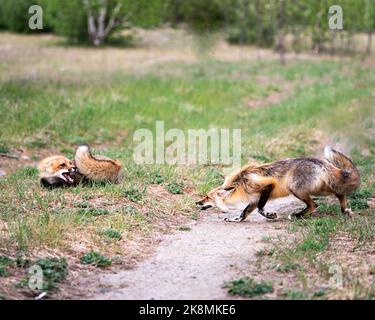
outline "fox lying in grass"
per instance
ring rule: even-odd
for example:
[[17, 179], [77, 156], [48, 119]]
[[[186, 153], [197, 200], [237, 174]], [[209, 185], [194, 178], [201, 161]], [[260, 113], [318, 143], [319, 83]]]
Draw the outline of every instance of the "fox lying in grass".
[[68, 186], [74, 186], [83, 181], [108, 182], [117, 182], [122, 164], [118, 160], [113, 160], [104, 156], [98, 155], [93, 156], [88, 145], [81, 145], [76, 150], [74, 161], [72, 161], [63, 156], [53, 156], [45, 158], [40, 162], [38, 167], [41, 184], [42, 186], [50, 188]]
[[240, 211], [240, 216], [233, 219], [223, 219], [227, 221], [242, 221], [257, 208], [259, 213], [269, 219], [275, 219], [277, 214], [264, 212], [264, 207], [269, 199], [273, 199], [293, 195], [304, 202], [307, 206], [303, 211], [293, 215], [298, 218], [308, 217], [317, 207], [310, 196], [320, 196], [335, 195], [339, 200], [342, 213], [348, 216], [353, 214], [347, 206], [346, 196], [359, 188], [360, 180], [359, 172], [350, 159], [341, 153], [327, 146], [324, 151], [325, 159], [309, 158], [287, 159], [257, 166], [249, 165], [244, 167], [238, 172], [227, 177], [223, 185], [212, 190], [202, 199], [196, 203], [203, 210], [213, 207], [216, 207], [223, 212]]

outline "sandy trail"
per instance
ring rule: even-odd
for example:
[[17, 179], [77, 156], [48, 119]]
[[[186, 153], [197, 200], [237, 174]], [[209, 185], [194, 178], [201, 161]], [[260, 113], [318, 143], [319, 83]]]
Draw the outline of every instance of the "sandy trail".
[[269, 236], [273, 237], [284, 232], [286, 226], [289, 222], [286, 215], [301, 208], [305, 205], [293, 197], [267, 202], [266, 210], [278, 212], [278, 219], [274, 221], [268, 221], [255, 211], [244, 223], [231, 223], [222, 221], [226, 214], [208, 213], [198, 221], [190, 225], [191, 231], [180, 231], [165, 237], [153, 256], [139, 264], [134, 269], [122, 271], [115, 274], [105, 274], [100, 277], [96, 292], [91, 298], [96, 299], [229, 299], [226, 289], [222, 288], [224, 282], [247, 275], [251, 266], [256, 261], [256, 252], [266, 245], [262, 239]]

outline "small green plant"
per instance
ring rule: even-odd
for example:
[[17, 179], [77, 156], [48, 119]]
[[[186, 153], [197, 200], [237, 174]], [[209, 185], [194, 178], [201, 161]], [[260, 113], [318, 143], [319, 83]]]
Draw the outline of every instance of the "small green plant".
[[104, 229], [103, 233], [105, 236], [111, 239], [117, 240], [121, 240], [122, 237], [120, 232], [114, 229], [110, 228], [105, 230]]
[[131, 205], [127, 205], [126, 207], [125, 205], [124, 211], [129, 214], [133, 215], [137, 215], [138, 214], [138, 210], [133, 206]]
[[74, 207], [79, 208], [86, 208], [90, 207], [90, 203], [86, 201], [76, 201], [78, 202], [74, 202], [73, 205]]
[[107, 215], [110, 213], [107, 209], [99, 208], [82, 208], [77, 211], [77, 212], [79, 215], [92, 216], [96, 216]]
[[283, 291], [282, 296], [286, 298], [286, 299], [295, 300], [304, 300], [308, 298], [307, 294], [303, 291], [299, 290], [295, 290], [287, 289]]
[[258, 283], [252, 279], [248, 277], [242, 277], [244, 278], [237, 279], [225, 284], [225, 287], [228, 288], [228, 293], [232, 295], [238, 295], [247, 297], [251, 297], [260, 296], [269, 293], [273, 292], [273, 286], [271, 283], [262, 281]]
[[320, 214], [331, 214], [333, 213], [338, 214], [342, 211], [340, 211], [340, 207], [337, 205], [329, 205], [325, 203], [319, 203], [319, 205], [318, 210]]
[[5, 154], [9, 152], [9, 148], [5, 142], [4, 141], [0, 141], [0, 153], [1, 153]]
[[83, 264], [89, 265], [87, 264], [93, 265], [97, 267], [103, 268], [111, 265], [112, 264], [112, 260], [104, 256], [99, 253], [94, 251], [90, 251], [81, 257], [79, 261]]
[[14, 260], [6, 256], [0, 256], [0, 277], [5, 277], [9, 275], [7, 269], [10, 265], [14, 264]]
[[[43, 279], [42, 286], [41, 290], [46, 291], [50, 291], [56, 289], [56, 284], [61, 281], [65, 279], [68, 273], [68, 265], [65, 258], [58, 258], [52, 257], [54, 258], [41, 258], [34, 261], [27, 261], [25, 260], [20, 263], [19, 266], [25, 268], [31, 265], [35, 265], [39, 266], [42, 270], [43, 274]], [[30, 275], [28, 275], [15, 285], [18, 288], [22, 288], [26, 287], [29, 282]]]
[[147, 179], [150, 184], [160, 184], [164, 182], [165, 182], [166, 178], [161, 174], [158, 172], [153, 172], [148, 175]]
[[282, 273], [288, 273], [292, 271], [296, 270], [300, 268], [300, 265], [296, 263], [288, 262], [286, 263], [277, 265], [276, 267], [276, 271]]
[[124, 190], [124, 193], [125, 197], [134, 202], [141, 202], [143, 198], [144, 192], [138, 191], [140, 190], [132, 187], [129, 187]]
[[320, 298], [324, 297], [325, 296], [327, 292], [325, 291], [328, 291], [324, 288], [321, 288], [317, 290], [313, 293], [313, 297]]
[[170, 193], [175, 194], [182, 194], [183, 192], [183, 183], [179, 182], [174, 180], [175, 181], [172, 181], [166, 185], [166, 188]]
[[349, 205], [352, 210], [361, 210], [369, 208], [367, 201], [372, 195], [371, 191], [365, 188], [366, 189], [362, 189], [358, 190], [349, 197]]
[[68, 273], [68, 265], [65, 258], [42, 258], [35, 261], [34, 263], [42, 268], [43, 272], [44, 279], [43, 286], [43, 290], [51, 290], [56, 288], [56, 283], [60, 282], [65, 279]]

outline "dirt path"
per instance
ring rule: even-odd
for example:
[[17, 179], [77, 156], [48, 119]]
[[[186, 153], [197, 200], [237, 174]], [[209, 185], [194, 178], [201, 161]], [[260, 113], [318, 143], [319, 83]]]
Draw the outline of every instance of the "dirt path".
[[250, 267], [256, 260], [256, 252], [265, 246], [264, 237], [275, 236], [283, 233], [288, 222], [286, 214], [299, 209], [303, 204], [294, 198], [290, 197], [268, 203], [266, 209], [281, 213], [276, 221], [268, 221], [257, 212], [252, 214], [244, 223], [233, 223], [223, 222], [222, 218], [227, 215], [212, 213], [208, 213], [199, 221], [191, 225], [191, 231], [180, 231], [166, 237], [153, 256], [142, 262], [133, 269], [102, 276], [99, 280], [98, 287], [93, 299], [226, 299], [230, 298], [222, 287], [224, 282], [247, 275]]

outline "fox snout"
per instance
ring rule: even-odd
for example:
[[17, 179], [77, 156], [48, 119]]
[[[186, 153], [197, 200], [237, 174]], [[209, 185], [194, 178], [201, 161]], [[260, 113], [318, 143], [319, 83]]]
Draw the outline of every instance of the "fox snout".
[[208, 204], [207, 205], [205, 199], [202, 199], [198, 201], [197, 200], [196, 205], [201, 209], [199, 210], [204, 210], [208, 209], [212, 207], [212, 205]]

